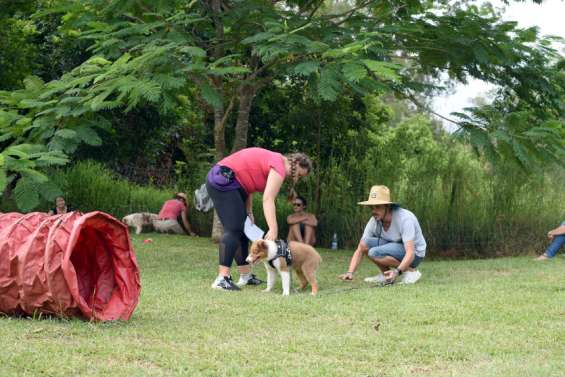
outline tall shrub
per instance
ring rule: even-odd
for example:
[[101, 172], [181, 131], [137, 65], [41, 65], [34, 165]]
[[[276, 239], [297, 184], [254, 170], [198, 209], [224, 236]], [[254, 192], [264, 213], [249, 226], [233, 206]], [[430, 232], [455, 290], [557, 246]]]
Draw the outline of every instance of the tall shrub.
[[171, 198], [174, 189], [161, 189], [154, 187], [136, 185], [118, 177], [99, 163], [91, 161], [87, 161], [78, 163], [66, 170], [57, 172], [53, 177], [62, 189], [67, 200], [73, 207], [84, 212], [96, 210], [104, 211], [118, 218], [130, 213], [139, 212], [150, 212], [157, 213], [165, 200]]

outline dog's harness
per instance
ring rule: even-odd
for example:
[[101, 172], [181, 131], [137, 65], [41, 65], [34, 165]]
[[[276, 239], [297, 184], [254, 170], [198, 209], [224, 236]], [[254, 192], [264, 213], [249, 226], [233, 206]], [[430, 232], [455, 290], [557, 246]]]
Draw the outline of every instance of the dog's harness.
[[273, 258], [268, 261], [269, 265], [273, 268], [275, 268], [273, 261], [277, 259], [278, 258], [282, 257], [285, 259], [286, 263], [288, 266], [292, 265], [292, 256], [289, 248], [286, 242], [282, 240], [277, 240], [273, 242], [275, 242], [277, 247], [277, 252], [274, 258]]

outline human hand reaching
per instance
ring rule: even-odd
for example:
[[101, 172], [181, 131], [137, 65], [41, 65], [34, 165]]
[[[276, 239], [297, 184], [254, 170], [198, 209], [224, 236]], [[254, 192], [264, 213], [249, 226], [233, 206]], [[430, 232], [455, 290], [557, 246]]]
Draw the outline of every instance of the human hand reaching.
[[274, 241], [276, 240], [278, 236], [278, 232], [275, 230], [269, 229], [267, 233], [265, 234], [264, 239], [267, 240]]
[[399, 270], [395, 268], [392, 269], [384, 272], [384, 274], [386, 281], [391, 283], [395, 281], [399, 274]]

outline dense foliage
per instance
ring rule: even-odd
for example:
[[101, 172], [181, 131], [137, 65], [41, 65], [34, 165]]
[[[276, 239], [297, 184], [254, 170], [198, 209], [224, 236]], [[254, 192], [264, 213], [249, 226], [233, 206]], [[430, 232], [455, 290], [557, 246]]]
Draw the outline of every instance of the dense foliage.
[[[228, 153], [252, 144], [285, 152], [301, 150], [314, 157], [317, 173], [299, 188], [311, 199], [311, 207], [321, 218], [322, 241], [336, 230], [351, 244], [366, 216], [353, 204], [364, 197], [372, 184], [384, 183], [424, 220], [431, 238], [442, 232], [450, 236], [433, 243], [446, 250], [463, 241], [477, 247], [492, 241], [493, 219], [510, 217], [509, 230], [519, 213], [503, 209], [521, 201], [536, 202], [525, 187], [543, 182], [559, 185], [565, 153], [563, 57], [555, 49], [551, 38], [541, 37], [535, 28], [521, 29], [513, 22], [504, 22], [489, 4], [479, 7], [464, 2], [432, 1], [314, 1], [217, 0], [205, 1], [93, 0], [13, 1], [1, 11], [0, 54], [0, 183], [4, 201], [14, 200], [21, 210], [28, 211], [70, 188], [50, 179], [49, 169], [76, 160], [95, 159], [137, 183], [172, 186], [190, 192], [202, 182], [209, 164]], [[473, 76], [499, 86], [494, 103], [456, 114], [457, 132], [449, 136], [427, 114], [429, 99], [451, 81], [464, 82]], [[539, 218], [544, 227], [557, 220], [555, 205]], [[547, 184], [543, 189], [549, 197], [559, 197]], [[516, 182], [508, 188], [506, 176], [516, 177]], [[123, 209], [107, 207], [117, 213]]]

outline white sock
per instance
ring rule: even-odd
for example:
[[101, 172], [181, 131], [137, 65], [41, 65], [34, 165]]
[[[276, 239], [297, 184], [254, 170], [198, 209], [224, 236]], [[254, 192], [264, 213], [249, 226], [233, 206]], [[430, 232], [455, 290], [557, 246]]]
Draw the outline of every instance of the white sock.
[[248, 274], [241, 274], [240, 276], [240, 280], [244, 281], [248, 281], [251, 277], [251, 273], [246, 273]]

